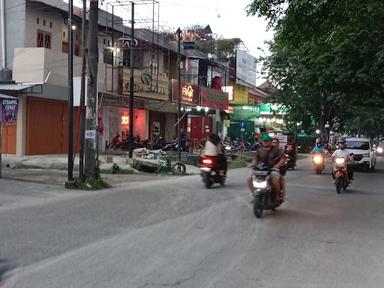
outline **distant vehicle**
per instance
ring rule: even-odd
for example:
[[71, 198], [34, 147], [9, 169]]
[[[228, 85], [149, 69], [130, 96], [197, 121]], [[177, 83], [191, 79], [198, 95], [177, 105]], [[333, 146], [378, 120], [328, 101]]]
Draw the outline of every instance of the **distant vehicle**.
[[382, 156], [384, 155], [384, 142], [379, 142], [376, 148], [376, 154]]
[[375, 169], [376, 161], [376, 153], [373, 148], [371, 140], [367, 138], [346, 138], [345, 140], [347, 145], [347, 149], [353, 153], [353, 164], [358, 167], [364, 167], [365, 169], [373, 171]]

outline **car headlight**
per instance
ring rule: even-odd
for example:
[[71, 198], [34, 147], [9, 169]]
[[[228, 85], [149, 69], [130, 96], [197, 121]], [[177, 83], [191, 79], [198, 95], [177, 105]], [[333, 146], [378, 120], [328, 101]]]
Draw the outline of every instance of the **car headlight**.
[[361, 156], [365, 157], [370, 157], [370, 153], [366, 153]]
[[382, 152], [383, 154], [384, 149], [382, 147], [378, 147], [377, 150], [377, 152], [381, 154]]

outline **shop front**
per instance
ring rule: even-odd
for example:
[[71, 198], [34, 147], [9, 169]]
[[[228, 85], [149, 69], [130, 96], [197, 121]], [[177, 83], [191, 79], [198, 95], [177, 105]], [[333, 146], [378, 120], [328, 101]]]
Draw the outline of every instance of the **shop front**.
[[[175, 118], [176, 109], [169, 100], [169, 77], [160, 74], [158, 75], [151, 74], [147, 69], [134, 69], [134, 91], [135, 101], [142, 101], [142, 107], [140, 108], [146, 110], [146, 123], [138, 122], [133, 125], [141, 125], [134, 130], [142, 134], [146, 131], [146, 135], [143, 139], [148, 139], [150, 143], [153, 143], [154, 139], [160, 136], [168, 141], [174, 138], [175, 134], [170, 127], [174, 124], [176, 117]], [[130, 70], [125, 68], [122, 72], [122, 94], [126, 96], [130, 96]]]
[[[187, 146], [192, 147], [194, 142], [198, 143], [199, 139], [203, 138], [203, 131], [202, 127], [203, 123], [199, 118], [200, 118], [199, 114], [194, 115], [194, 112], [199, 112], [200, 106], [200, 87], [196, 85], [187, 82], [181, 81], [180, 85], [181, 85], [180, 89], [181, 95], [180, 94], [181, 111], [180, 128], [187, 132]], [[171, 83], [172, 89], [172, 102], [176, 104], [176, 108], [179, 100], [179, 85], [178, 80], [172, 79]], [[177, 124], [175, 130], [177, 133]], [[191, 127], [195, 127], [194, 129]]]
[[[102, 105], [100, 109], [104, 128], [101, 137], [100, 141], [102, 145], [102, 151], [105, 151], [105, 147], [112, 139], [115, 135], [119, 134], [122, 141], [123, 135], [129, 135], [129, 126], [130, 122], [129, 111], [129, 97], [123, 95], [119, 95], [106, 93], [101, 93], [99, 96]], [[142, 99], [134, 98], [133, 123], [133, 136], [138, 137], [142, 140], [148, 139], [148, 126], [149, 112], [144, 109], [144, 100]]]

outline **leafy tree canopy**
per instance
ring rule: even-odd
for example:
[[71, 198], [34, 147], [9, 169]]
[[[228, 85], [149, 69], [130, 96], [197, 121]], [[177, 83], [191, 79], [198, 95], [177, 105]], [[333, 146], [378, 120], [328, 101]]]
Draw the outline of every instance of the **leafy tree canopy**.
[[354, 132], [358, 131], [367, 135], [384, 134], [384, 19], [384, 1], [380, 0], [315, 0], [255, 0], [248, 7], [248, 14], [264, 17], [269, 21], [270, 28], [275, 29], [275, 36], [270, 45], [271, 55], [264, 58], [264, 71], [271, 82], [279, 88], [275, 99], [289, 107], [295, 120], [299, 122], [311, 115], [316, 119], [320, 126], [329, 121], [334, 128], [338, 126]]

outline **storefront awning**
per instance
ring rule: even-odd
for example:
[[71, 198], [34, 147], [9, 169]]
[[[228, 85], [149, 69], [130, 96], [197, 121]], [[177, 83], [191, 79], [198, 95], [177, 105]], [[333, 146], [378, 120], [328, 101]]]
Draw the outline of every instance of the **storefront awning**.
[[[0, 94], [8, 95], [13, 96], [18, 94], [35, 93], [41, 93], [42, 88], [42, 84], [34, 84], [14, 83], [0, 83]], [[41, 89], [37, 89], [40, 91], [36, 91], [36, 87]]]
[[1, 94], [0, 95], [0, 99], [17, 99], [17, 97], [7, 95]]

